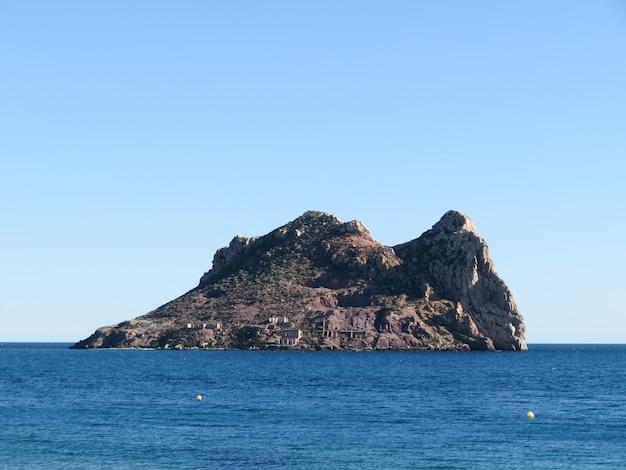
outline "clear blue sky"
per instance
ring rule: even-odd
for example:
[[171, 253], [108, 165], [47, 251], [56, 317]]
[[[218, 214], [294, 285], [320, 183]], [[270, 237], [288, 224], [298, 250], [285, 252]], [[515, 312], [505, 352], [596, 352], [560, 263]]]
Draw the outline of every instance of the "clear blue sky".
[[525, 318], [528, 342], [626, 342], [626, 309], [623, 298], [626, 282], [626, 1], [411, 1], [66, 1], [0, 0], [0, 341], [78, 341], [100, 327], [139, 316], [190, 290], [210, 267], [214, 252], [237, 235], [260, 236], [312, 209], [335, 213], [342, 221], [361, 219], [379, 241], [390, 246], [416, 238], [451, 208], [468, 214], [488, 244], [498, 272], [509, 285]]

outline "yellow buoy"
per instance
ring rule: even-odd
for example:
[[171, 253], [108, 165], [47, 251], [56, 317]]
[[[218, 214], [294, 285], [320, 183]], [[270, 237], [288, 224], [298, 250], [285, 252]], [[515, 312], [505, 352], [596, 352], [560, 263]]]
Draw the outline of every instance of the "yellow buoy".
[[534, 419], [534, 417], [535, 417], [533, 412], [532, 411], [528, 411], [527, 414], [527, 418], [530, 419]]
[[196, 398], [197, 401], [200, 401], [204, 398], [200, 395], [197, 395]]

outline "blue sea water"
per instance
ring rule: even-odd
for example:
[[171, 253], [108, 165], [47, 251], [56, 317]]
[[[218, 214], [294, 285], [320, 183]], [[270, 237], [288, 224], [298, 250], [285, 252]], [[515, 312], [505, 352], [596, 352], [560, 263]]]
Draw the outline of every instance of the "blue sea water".
[[[523, 353], [383, 352], [144, 351], [136, 350], [69, 350], [66, 344], [5, 344], [0, 345], [0, 468], [21, 469], [200, 469], [559, 469], [626, 468], [626, 345], [533, 345]], [[534, 411], [535, 419], [527, 419], [528, 410]]]

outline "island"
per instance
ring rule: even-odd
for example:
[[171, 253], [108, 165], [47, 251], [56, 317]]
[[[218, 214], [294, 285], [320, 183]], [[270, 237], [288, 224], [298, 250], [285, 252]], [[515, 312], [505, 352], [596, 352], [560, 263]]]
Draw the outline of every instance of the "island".
[[232, 349], [364, 350], [527, 350], [524, 321], [508, 287], [495, 271], [486, 242], [477, 232], [471, 218], [451, 209], [430, 229], [414, 240], [391, 247], [377, 242], [361, 221], [342, 222], [335, 216], [326, 212], [310, 211], [263, 236], [249, 238], [237, 235], [229, 244], [215, 253], [211, 269], [203, 275], [195, 288], [149, 313], [115, 325], [98, 328], [91, 336], [74, 344], [71, 348]]

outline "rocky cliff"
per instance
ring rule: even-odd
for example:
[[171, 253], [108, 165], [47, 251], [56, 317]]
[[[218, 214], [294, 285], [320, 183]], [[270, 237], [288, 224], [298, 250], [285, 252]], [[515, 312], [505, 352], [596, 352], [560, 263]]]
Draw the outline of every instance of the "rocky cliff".
[[394, 247], [385, 246], [374, 240], [365, 226], [359, 221], [343, 223], [331, 214], [311, 211], [264, 236], [251, 238], [236, 236], [227, 247], [216, 251], [211, 269], [201, 277], [199, 285], [184, 295], [141, 317], [112, 326], [100, 328], [88, 338], [75, 344], [73, 348], [151, 348], [262, 349], [273, 348], [328, 349], [500, 350], [526, 350], [524, 322], [509, 289], [495, 271], [487, 246], [468, 217], [456, 211], [449, 211], [429, 230], [414, 240]]

